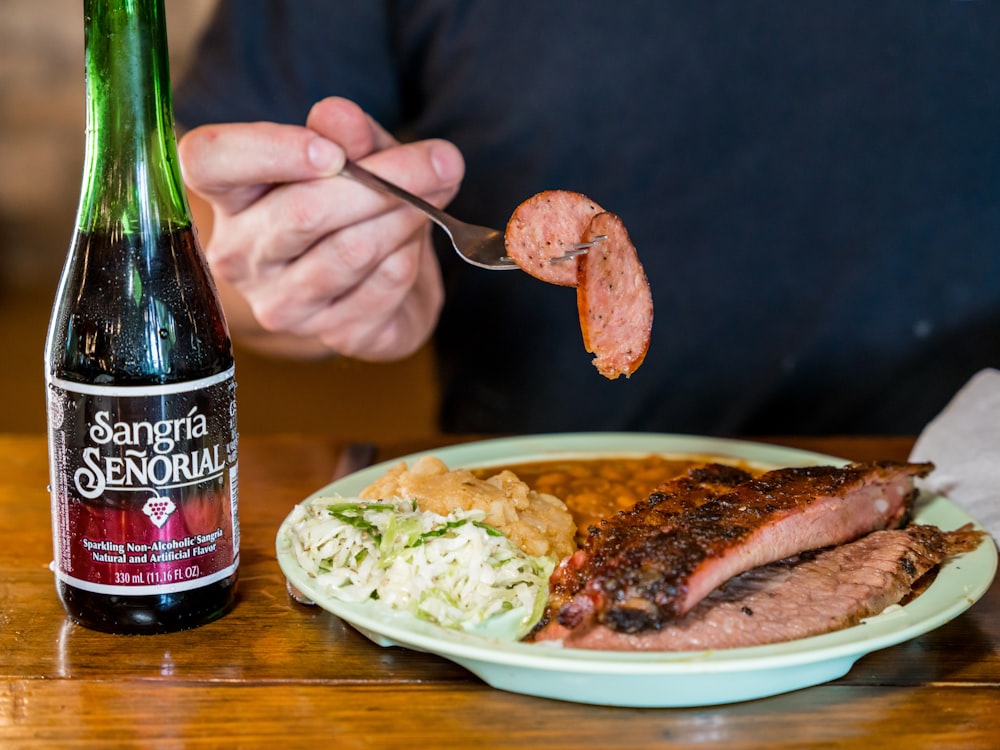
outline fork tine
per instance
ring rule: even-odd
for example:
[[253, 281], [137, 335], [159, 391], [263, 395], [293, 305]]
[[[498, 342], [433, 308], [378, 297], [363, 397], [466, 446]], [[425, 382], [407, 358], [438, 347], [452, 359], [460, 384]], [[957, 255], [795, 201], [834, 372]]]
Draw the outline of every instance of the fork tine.
[[607, 240], [607, 235], [598, 235], [592, 241], [574, 244], [571, 249], [566, 251], [563, 255], [550, 259], [548, 263], [555, 263], [562, 262], [567, 260], [587, 253], [590, 248], [595, 246], [601, 242]]

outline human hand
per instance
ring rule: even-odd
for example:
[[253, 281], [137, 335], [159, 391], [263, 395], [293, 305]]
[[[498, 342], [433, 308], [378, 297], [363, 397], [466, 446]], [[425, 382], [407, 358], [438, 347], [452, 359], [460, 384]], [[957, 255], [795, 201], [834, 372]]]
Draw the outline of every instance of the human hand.
[[[429, 140], [401, 145], [353, 103], [333, 97], [315, 104], [304, 127], [263, 122], [207, 125], [188, 132], [180, 141], [179, 152], [185, 180], [191, 192], [209, 203], [213, 213], [211, 236], [203, 240], [207, 259], [221, 288], [232, 288], [245, 300], [258, 331], [245, 327], [251, 338], [282, 339], [283, 345], [261, 344], [257, 348], [285, 353], [315, 353], [317, 341], [325, 350], [369, 361], [391, 360], [407, 356], [427, 340], [437, 321], [444, 295], [427, 219], [413, 209], [337, 175], [345, 158], [356, 160], [370, 170], [442, 207], [456, 194], [465, 167], [460, 152], [447, 141]], [[226, 305], [235, 336], [241, 334]]]

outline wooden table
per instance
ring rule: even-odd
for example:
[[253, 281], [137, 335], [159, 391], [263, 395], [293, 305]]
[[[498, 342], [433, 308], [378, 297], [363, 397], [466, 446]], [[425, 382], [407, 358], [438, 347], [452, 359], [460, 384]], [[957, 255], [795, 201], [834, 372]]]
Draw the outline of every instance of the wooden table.
[[[230, 615], [201, 629], [159, 636], [125, 637], [91, 632], [68, 621], [56, 597], [52, 573], [46, 446], [44, 438], [0, 435], [0, 747], [317, 747], [346, 748], [418, 746], [430, 750], [447, 747], [769, 747], [1000, 748], [1000, 583], [964, 615], [930, 634], [863, 658], [847, 676], [832, 683], [766, 699], [720, 707], [684, 709], [629, 709], [588, 706], [511, 694], [492, 689], [461, 668], [439, 658], [400, 649], [380, 649], [326, 612], [290, 600], [273, 552], [275, 531], [293, 504], [332, 479], [345, 443], [319, 437], [244, 438], [241, 444], [242, 557], [240, 602]], [[789, 439], [781, 442], [856, 459], [907, 457], [909, 439]], [[380, 447], [380, 460], [426, 445], [389, 445]]]

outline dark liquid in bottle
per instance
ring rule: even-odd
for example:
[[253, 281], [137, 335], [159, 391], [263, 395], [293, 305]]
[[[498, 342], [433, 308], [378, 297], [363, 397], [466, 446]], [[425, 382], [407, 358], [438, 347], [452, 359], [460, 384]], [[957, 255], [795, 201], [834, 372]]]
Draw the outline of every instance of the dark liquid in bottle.
[[[77, 239], [77, 260], [66, 270], [50, 333], [49, 356], [51, 375], [69, 384], [140, 387], [184, 383], [225, 373], [233, 364], [231, 345], [212, 282], [190, 228], [155, 237], [155, 249], [143, 246], [143, 238], [117, 238], [102, 234], [80, 235]], [[75, 620], [93, 629], [123, 633], [156, 633], [194, 627], [216, 619], [229, 610], [235, 601], [237, 576], [235, 570], [225, 578], [197, 588], [152, 594], [97, 593], [57, 580], [57, 590], [69, 615]], [[140, 506], [126, 493], [108, 493], [80, 505], [94, 509], [102, 521], [93, 538], [121, 536]], [[69, 399], [62, 405], [58, 428], [73, 441], [84, 440], [96, 409], [111, 409], [96, 395], [76, 410]], [[221, 399], [199, 396], [202, 410], [230, 431], [220, 452], [235, 460], [235, 411], [231, 409], [232, 399]], [[143, 423], [177, 419], [168, 396], [142, 400]], [[203, 491], [189, 502], [207, 502], [210, 508], [230, 502], [224, 479], [217, 479], [215, 496]], [[178, 500], [177, 519], [183, 519], [187, 500]], [[239, 534], [230, 527], [227, 534]], [[114, 528], [121, 517], [121, 528]]]
[[196, 627], [218, 619], [230, 609], [235, 600], [237, 575], [202, 588], [171, 594], [148, 596], [128, 596], [96, 594], [59, 582], [57, 588], [60, 598], [73, 620], [92, 629], [117, 633], [148, 634], [168, 632]]
[[143, 238], [112, 237], [104, 233], [79, 234], [75, 243], [80, 257], [68, 270], [56, 312], [55, 337], [49, 346], [54, 376], [75, 382], [128, 386], [166, 384], [204, 377], [230, 368], [233, 361], [230, 340], [219, 306], [214, 302], [214, 287], [190, 228], [186, 228], [151, 238], [157, 249], [145, 248]]

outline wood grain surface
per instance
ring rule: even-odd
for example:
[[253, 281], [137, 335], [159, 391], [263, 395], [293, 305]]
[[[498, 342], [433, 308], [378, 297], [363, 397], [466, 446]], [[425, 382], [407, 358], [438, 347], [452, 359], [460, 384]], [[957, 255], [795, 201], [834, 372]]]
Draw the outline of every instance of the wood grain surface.
[[[510, 694], [490, 688], [460, 667], [432, 655], [376, 646], [324, 611], [298, 604], [289, 597], [273, 551], [276, 528], [295, 503], [332, 479], [346, 445], [330, 438], [290, 435], [244, 439], [240, 446], [242, 547], [240, 598], [234, 611], [219, 621], [191, 631], [155, 636], [111, 636], [73, 625], [60, 607], [50, 570], [51, 542], [45, 439], [39, 436], [0, 436], [0, 748], [418, 747], [541, 748], [617, 747], [1000, 748], [1000, 587], [995, 583], [985, 597], [962, 616], [931, 633], [861, 659], [844, 679], [772, 698], [725, 706], [685, 709], [635, 709], [588, 706]], [[775, 442], [856, 459], [905, 458], [912, 442], [905, 438], [774, 438]], [[430, 446], [426, 443], [378, 445], [379, 460]]]

